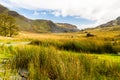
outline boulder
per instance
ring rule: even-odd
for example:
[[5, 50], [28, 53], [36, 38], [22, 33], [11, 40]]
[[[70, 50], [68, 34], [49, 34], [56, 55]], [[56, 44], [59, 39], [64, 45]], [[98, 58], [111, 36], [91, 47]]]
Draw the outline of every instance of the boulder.
[[96, 35], [89, 33], [88, 33], [85, 35], [88, 37], [92, 37]]

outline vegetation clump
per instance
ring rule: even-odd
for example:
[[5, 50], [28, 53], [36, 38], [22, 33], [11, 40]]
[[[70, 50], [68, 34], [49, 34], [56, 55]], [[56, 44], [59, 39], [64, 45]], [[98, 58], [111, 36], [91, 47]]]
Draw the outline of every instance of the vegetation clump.
[[6, 14], [0, 14], [0, 35], [5, 36], [7, 36], [12, 37], [12, 36], [17, 34], [18, 32], [18, 28], [15, 22], [15, 19], [13, 17]]
[[74, 80], [94, 80], [100, 79], [101, 80], [118, 80], [120, 77], [120, 67], [119, 63], [110, 61], [105, 59], [104, 60], [100, 59], [96, 56], [94, 56], [87, 54], [74, 54], [71, 52], [61, 51], [57, 50], [53, 47], [45, 47], [47, 48], [40, 46], [26, 46], [22, 47], [17, 47], [16, 50], [15, 54], [12, 60], [12, 65], [13, 69], [26, 68], [29, 72], [29, 79], [38, 80]]
[[77, 41], [79, 40], [57, 40], [59, 41], [53, 40], [48, 39], [50, 40], [45, 39], [47, 40], [34, 40], [30, 43], [32, 44], [35, 45], [41, 45], [46, 47], [50, 46], [54, 46], [56, 48], [60, 50], [65, 50], [77, 52], [81, 52], [94, 53], [98, 53], [99, 54], [110, 53], [108, 54], [112, 53], [117, 54], [117, 51], [118, 53], [120, 48], [117, 46], [119, 44], [113, 45], [111, 42], [107, 41], [109, 42], [102, 41], [98, 41], [91, 39], [90, 41], [89, 39], [83, 40]]

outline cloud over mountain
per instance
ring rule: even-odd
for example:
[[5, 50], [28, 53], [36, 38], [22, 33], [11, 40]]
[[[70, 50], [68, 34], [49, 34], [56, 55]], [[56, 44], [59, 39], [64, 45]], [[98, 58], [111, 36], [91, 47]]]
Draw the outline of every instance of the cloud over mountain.
[[97, 22], [94, 25], [100, 24], [116, 18], [116, 17], [120, 16], [120, 0], [0, 0], [0, 4], [1, 3], [7, 6], [15, 8], [23, 8], [31, 10], [50, 10], [54, 11], [51, 13], [54, 14], [56, 16], [64, 16], [62, 17], [68, 16], [72, 16], [79, 17], [91, 20], [95, 20]]

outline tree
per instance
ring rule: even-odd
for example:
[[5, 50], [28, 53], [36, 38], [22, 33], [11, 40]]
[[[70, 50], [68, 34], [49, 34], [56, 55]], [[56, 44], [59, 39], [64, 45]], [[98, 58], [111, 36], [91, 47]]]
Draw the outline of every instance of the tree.
[[10, 16], [7, 14], [0, 14], [0, 35], [5, 36], [7, 36], [12, 37], [12, 36], [17, 34], [18, 32], [18, 28], [16, 24], [14, 23], [16, 22], [14, 18], [15, 17]]

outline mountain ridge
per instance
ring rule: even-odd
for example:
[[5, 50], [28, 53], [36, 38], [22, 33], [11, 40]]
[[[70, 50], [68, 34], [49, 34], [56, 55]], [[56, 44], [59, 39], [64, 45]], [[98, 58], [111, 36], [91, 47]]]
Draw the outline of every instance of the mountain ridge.
[[109, 27], [120, 26], [120, 16], [118, 17], [114, 20], [112, 20], [106, 23], [102, 24], [98, 26], [96, 26], [100, 28], [105, 27]]
[[[0, 4], [0, 14], [5, 13], [9, 15], [14, 17], [18, 26], [20, 29], [21, 30], [23, 31], [34, 32], [42, 33], [47, 32], [59, 33], [64, 32], [75, 32], [80, 30], [76, 28], [78, 27], [76, 26], [71, 24], [65, 23], [59, 23], [59, 26], [58, 23], [54, 23], [53, 21], [49, 20], [36, 19], [36, 20], [29, 19], [19, 14], [18, 12], [12, 11]], [[62, 28], [61, 26], [62, 24]]]

